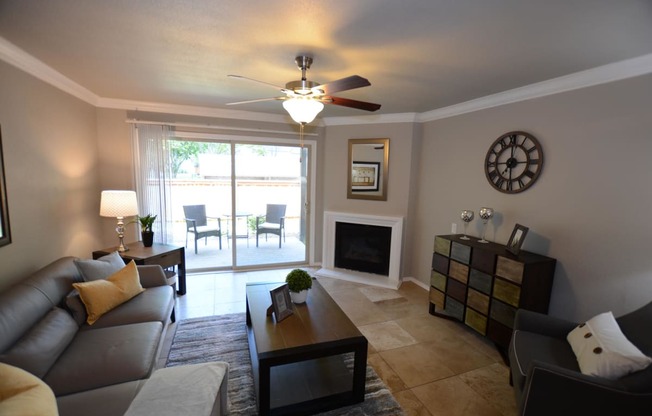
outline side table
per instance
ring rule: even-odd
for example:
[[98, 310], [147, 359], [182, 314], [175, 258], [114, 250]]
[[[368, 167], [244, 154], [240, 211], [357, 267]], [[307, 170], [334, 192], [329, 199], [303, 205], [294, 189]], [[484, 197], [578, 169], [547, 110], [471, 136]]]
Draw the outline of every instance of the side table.
[[[177, 266], [178, 282], [178, 295], [186, 295], [186, 276], [185, 253], [185, 247], [155, 243], [150, 247], [144, 247], [142, 242], [133, 242], [125, 245], [130, 249], [128, 251], [119, 253], [126, 263], [133, 260], [139, 265], [159, 265], [165, 269], [169, 267]], [[97, 259], [110, 253], [117, 250], [116, 246], [92, 252], [93, 259]]]

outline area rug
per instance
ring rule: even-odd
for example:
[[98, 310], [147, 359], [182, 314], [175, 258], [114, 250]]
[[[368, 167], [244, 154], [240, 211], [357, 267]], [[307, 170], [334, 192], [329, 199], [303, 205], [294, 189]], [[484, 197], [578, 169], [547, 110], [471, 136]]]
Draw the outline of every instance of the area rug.
[[[244, 313], [234, 314], [184, 320], [179, 322], [168, 357], [166, 367], [214, 361], [224, 361], [230, 364], [228, 394], [230, 415], [257, 416], [256, 402]], [[404, 415], [404, 413], [385, 385], [372, 368], [367, 365], [365, 399], [363, 403], [326, 412], [320, 415], [329, 416]]]

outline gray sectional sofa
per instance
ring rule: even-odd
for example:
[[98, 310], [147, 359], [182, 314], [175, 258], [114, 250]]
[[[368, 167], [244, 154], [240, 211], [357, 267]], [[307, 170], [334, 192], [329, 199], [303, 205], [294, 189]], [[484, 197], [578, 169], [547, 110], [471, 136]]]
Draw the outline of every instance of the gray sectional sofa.
[[161, 266], [137, 266], [142, 287], [146, 290], [102, 316], [91, 326], [84, 322], [83, 311], [77, 306], [83, 305], [73, 291], [72, 283], [83, 281], [71, 257], [64, 257], [52, 263], [0, 294], [0, 361], [24, 369], [42, 379], [56, 395], [59, 415], [123, 415], [155, 368], [169, 323], [174, 319], [174, 290], [168, 285]]

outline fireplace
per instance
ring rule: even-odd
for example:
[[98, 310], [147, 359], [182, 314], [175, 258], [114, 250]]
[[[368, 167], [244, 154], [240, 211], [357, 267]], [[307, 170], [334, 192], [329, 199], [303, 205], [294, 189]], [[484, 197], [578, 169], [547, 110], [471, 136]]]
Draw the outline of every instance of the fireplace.
[[[333, 212], [324, 212], [323, 250], [322, 267], [315, 275], [341, 279], [383, 287], [396, 289], [401, 285], [400, 274], [403, 229], [403, 217], [376, 216], [372, 215]], [[346, 236], [348, 233], [353, 242], [345, 243], [344, 247], [337, 243], [338, 237]], [[380, 232], [381, 236], [369, 237], [368, 232]]]
[[342, 222], [336, 222], [335, 239], [335, 248], [334, 263], [335, 267], [345, 269], [387, 276], [389, 275], [389, 261], [391, 241], [391, 228], [382, 226], [363, 224], [357, 224]]

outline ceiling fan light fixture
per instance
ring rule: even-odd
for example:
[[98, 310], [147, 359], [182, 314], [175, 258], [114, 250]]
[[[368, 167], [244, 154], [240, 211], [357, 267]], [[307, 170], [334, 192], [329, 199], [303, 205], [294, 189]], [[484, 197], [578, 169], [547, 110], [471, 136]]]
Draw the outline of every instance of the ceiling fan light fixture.
[[283, 106], [290, 115], [293, 120], [299, 124], [312, 122], [315, 118], [324, 108], [324, 104], [321, 102], [311, 98], [303, 98], [295, 97], [283, 101]]

